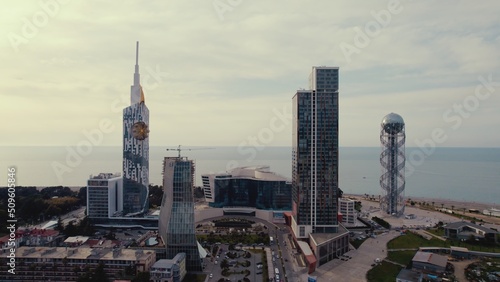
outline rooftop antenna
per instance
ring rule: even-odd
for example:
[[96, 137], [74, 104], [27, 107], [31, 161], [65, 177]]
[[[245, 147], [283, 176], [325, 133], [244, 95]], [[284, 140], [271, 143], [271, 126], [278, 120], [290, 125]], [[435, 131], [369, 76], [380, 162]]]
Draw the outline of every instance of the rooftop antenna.
[[139, 41], [137, 41], [136, 44], [136, 62], [135, 66], [134, 81], [134, 85], [139, 85], [140, 83], [139, 67], [138, 63], [139, 45]]

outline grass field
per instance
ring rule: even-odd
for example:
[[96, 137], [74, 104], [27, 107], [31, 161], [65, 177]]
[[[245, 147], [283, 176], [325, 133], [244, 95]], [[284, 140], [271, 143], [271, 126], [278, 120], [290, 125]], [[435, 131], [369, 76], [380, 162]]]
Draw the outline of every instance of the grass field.
[[397, 237], [387, 243], [388, 249], [404, 249], [413, 248], [417, 249], [420, 247], [448, 247], [450, 246], [449, 242], [442, 241], [436, 238], [432, 238], [430, 241], [410, 232], [406, 232], [408, 234]]
[[388, 252], [388, 256], [387, 259], [404, 265], [409, 265], [412, 259], [416, 253], [416, 251], [394, 251], [392, 252]]
[[395, 281], [397, 276], [401, 269], [401, 267], [393, 264], [392, 263], [384, 262], [384, 261], [378, 265], [367, 272], [367, 281], [372, 282], [393, 282]]

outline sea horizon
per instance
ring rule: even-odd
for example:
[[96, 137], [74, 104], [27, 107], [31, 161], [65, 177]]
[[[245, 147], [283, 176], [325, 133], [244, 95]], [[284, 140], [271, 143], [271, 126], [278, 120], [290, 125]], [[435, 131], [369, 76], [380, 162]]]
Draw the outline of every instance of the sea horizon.
[[[500, 201], [500, 153], [500, 148], [480, 147], [440, 147], [432, 148], [406, 147], [406, 178], [405, 197], [420, 197], [497, 205]], [[17, 170], [17, 186], [49, 187], [53, 186], [84, 187], [90, 175], [96, 175], [102, 172], [121, 173], [122, 168], [122, 146], [96, 146], [87, 151], [68, 146], [1, 146], [0, 151], [7, 167], [15, 166]], [[291, 179], [291, 146], [244, 147], [228, 146], [185, 146], [180, 155], [194, 160], [196, 165], [195, 186], [201, 186], [201, 174], [224, 172], [234, 167], [264, 165], [269, 166], [271, 171]], [[381, 170], [379, 161], [380, 147], [340, 146], [339, 151], [339, 187], [347, 194], [362, 194], [379, 195], [382, 191], [379, 185]], [[178, 156], [178, 151], [166, 151], [167, 146], [151, 146], [150, 151], [150, 185], [161, 185], [162, 179], [161, 171], [163, 158], [167, 156]], [[6, 178], [1, 180], [6, 184]]]

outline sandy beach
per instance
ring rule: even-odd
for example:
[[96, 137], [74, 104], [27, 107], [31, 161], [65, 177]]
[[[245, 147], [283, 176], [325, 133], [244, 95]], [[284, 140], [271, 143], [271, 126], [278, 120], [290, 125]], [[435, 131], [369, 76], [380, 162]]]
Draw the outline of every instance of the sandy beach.
[[[499, 208], [500, 204], [495, 206], [485, 203], [471, 202], [419, 197], [407, 197], [406, 199], [415, 202], [415, 206], [406, 205], [405, 210], [405, 214], [413, 214], [417, 217], [413, 219], [395, 218], [376, 211], [379, 209], [378, 197], [376, 194], [376, 201], [366, 199], [364, 195], [352, 194], [344, 194], [344, 197], [354, 198], [362, 202], [362, 211], [372, 211], [371, 216], [381, 216], [393, 226], [418, 226], [423, 227], [432, 226], [439, 222], [447, 223], [460, 220], [458, 216], [462, 215], [484, 221], [488, 227], [488, 225], [500, 227], [500, 217], [494, 217], [482, 214], [483, 210], [491, 208]], [[439, 209], [453, 210], [454, 215], [444, 212], [440, 212]], [[469, 209], [476, 209], [480, 213], [470, 213]]]

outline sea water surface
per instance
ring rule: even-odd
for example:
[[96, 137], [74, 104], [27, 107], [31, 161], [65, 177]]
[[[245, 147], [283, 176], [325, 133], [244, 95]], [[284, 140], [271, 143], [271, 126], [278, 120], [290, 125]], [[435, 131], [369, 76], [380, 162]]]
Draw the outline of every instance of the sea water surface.
[[[406, 148], [407, 161], [405, 195], [409, 197], [427, 197], [496, 204], [500, 204], [500, 148], [436, 148], [427, 155], [419, 148]], [[0, 147], [1, 162], [6, 171], [8, 166], [17, 166], [17, 185], [26, 186], [62, 186], [79, 187], [85, 186], [88, 178], [101, 172], [122, 172], [122, 150], [120, 146], [93, 147], [85, 154], [77, 152], [76, 148], [66, 147]], [[183, 150], [180, 154], [196, 161], [196, 185], [201, 185], [201, 174], [223, 172], [234, 167], [243, 166], [268, 165], [272, 171], [291, 179], [291, 147], [248, 147], [244, 148], [232, 147], [189, 147], [193, 150]], [[345, 193], [377, 195], [382, 192], [379, 183], [381, 168], [379, 157], [381, 149], [377, 147], [341, 147], [339, 154], [339, 186]], [[177, 156], [178, 152], [165, 150], [166, 147], [156, 146], [150, 148], [150, 184], [162, 185], [162, 161], [165, 156]], [[6, 186], [6, 172], [0, 178], [0, 186]]]

